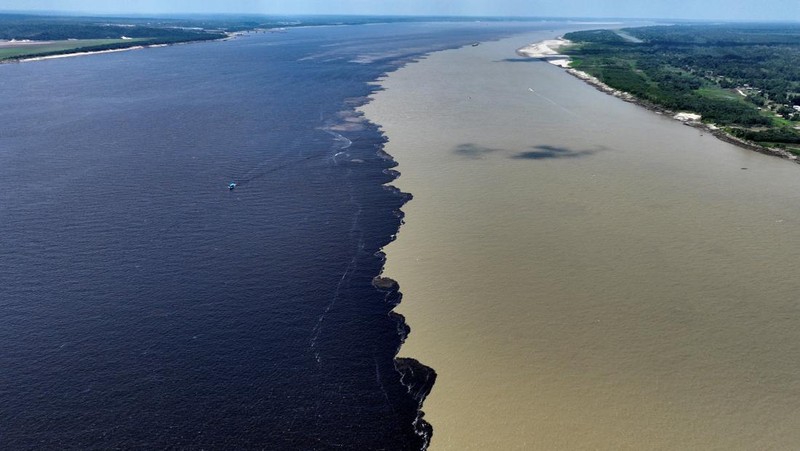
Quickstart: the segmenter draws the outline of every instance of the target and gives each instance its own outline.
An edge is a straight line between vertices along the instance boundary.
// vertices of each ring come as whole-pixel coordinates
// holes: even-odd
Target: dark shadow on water
[[[523,63],[528,63],[543,62],[543,60],[537,58],[525,57],[521,57],[517,58],[507,58],[496,61],[497,62]]]
[[[496,149],[480,146],[473,143],[459,144],[454,150],[455,153],[469,159],[482,159],[486,155],[491,153],[500,152],[502,149]]]
[[[605,149],[601,147],[593,150],[576,150],[563,147],[544,145],[531,147],[531,150],[521,152],[509,157],[515,159],[535,160],[550,159],[578,158],[592,155],[600,151]]]
[[[568,148],[563,146],[543,145],[533,146],[518,152],[486,147],[471,143],[457,145],[453,150],[454,153],[468,159],[480,160],[491,154],[499,153],[508,158],[524,160],[565,159],[586,157],[601,151],[608,150],[601,145],[594,149],[585,149],[581,150]]]
[[[537,57],[529,57],[507,58],[496,61],[499,62],[522,63],[527,63],[546,62],[552,60],[561,60],[570,58],[569,56],[560,54],[554,55],[548,55]]]

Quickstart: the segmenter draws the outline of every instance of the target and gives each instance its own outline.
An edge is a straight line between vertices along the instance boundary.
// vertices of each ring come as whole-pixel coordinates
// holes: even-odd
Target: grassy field
[[[40,43],[11,43],[0,45],[0,61],[9,59],[18,58],[45,53],[58,52],[68,53],[72,50],[78,50],[84,48],[109,45],[112,44],[127,44],[134,45],[138,42],[147,41],[147,38],[137,38],[135,39],[91,39],[71,40],[51,41]]]
[[[718,87],[710,86],[704,86],[697,89],[697,94],[708,98],[720,100],[742,102],[740,103],[746,104],[745,97],[738,94],[729,89],[723,89]]]

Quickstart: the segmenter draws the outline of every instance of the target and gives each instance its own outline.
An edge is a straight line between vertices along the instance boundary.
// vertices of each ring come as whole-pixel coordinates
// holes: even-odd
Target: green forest
[[[680,25],[572,32],[564,36],[575,44],[563,51],[573,58],[572,67],[591,74],[613,88],[628,92],[645,101],[673,111],[689,111],[701,114],[704,122],[713,123],[733,135],[769,147],[781,147],[800,154],[800,73],[800,24],[726,24],[722,25]]]
[[[0,14],[0,42],[0,57],[0,61],[77,52],[85,52],[118,49],[143,45],[168,44],[183,42],[212,40],[226,37],[229,30],[223,25],[231,24],[202,21],[183,21],[160,19],[132,19],[105,17],[48,16],[13,14]],[[242,26],[230,27],[237,31]]]

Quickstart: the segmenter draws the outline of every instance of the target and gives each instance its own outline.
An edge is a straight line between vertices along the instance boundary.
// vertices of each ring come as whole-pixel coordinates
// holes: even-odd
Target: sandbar
[[[523,56],[534,58],[543,59],[550,63],[560,67],[569,68],[570,59],[567,57],[558,53],[559,49],[572,43],[572,42],[561,37],[554,39],[549,39],[539,42],[527,45],[517,50],[517,53]]]

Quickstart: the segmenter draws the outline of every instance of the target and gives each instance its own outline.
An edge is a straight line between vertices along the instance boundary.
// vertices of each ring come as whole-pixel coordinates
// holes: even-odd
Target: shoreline
[[[798,156],[782,149],[765,147],[752,142],[741,139],[730,134],[713,124],[704,123],[690,116],[698,116],[692,112],[677,112],[639,98],[630,93],[613,88],[606,84],[596,77],[583,71],[572,68],[570,56],[558,54],[558,49],[573,42],[560,37],[530,44],[517,50],[517,54],[523,57],[545,61],[563,69],[570,75],[579,79],[601,92],[642,107],[659,115],[667,116],[686,125],[706,132],[725,142],[749,150],[799,163]]]
[[[95,51],[81,52],[73,52],[53,55],[41,56],[36,56],[27,58],[11,59],[4,61],[4,63],[20,63],[40,61],[55,59],[67,58],[100,54],[113,53],[157,47],[164,47],[168,44],[155,44],[157,45],[143,46],[134,46],[118,49],[112,49]]]

